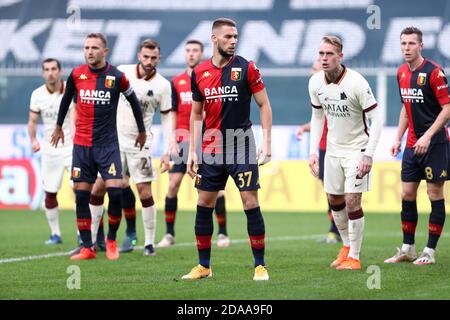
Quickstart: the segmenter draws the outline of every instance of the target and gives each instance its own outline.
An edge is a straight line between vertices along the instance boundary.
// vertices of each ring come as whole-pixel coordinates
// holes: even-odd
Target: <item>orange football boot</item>
[[[119,257],[119,253],[116,240],[112,240],[106,239],[106,257],[110,260],[117,260]]]
[[[95,259],[96,257],[96,252],[90,248],[83,247],[78,254],[74,255],[69,258],[72,260],[82,260]]]
[[[343,262],[347,257],[349,253],[350,247],[344,245],[339,252],[336,259],[330,264],[330,267],[335,268]]]

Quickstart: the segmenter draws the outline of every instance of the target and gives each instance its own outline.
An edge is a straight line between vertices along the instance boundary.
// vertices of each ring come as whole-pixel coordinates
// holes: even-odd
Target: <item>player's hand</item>
[[[136,139],[135,143],[135,147],[139,147],[141,151],[142,150],[145,144],[146,140],[147,137],[146,132],[139,132]]]
[[[431,138],[427,136],[429,135],[424,134],[422,137],[417,140],[413,147],[414,149],[414,154],[417,155],[421,155],[425,154],[428,150],[429,146],[431,142]]]
[[[38,140],[36,139],[32,141],[32,152],[36,153],[36,152],[40,151],[40,144]]]
[[[267,149],[263,147],[263,148],[258,151],[257,160],[259,166],[261,166],[271,161],[271,154]]]
[[[358,177],[362,178],[363,177],[368,173],[369,173],[372,167],[372,163],[373,163],[372,157],[365,155],[363,155],[359,163],[358,168]]]
[[[198,168],[198,158],[196,152],[190,152],[187,161],[187,173],[192,179],[196,177]]]
[[[163,173],[169,170],[170,168],[170,158],[168,154],[164,154],[161,159],[160,169],[161,167],[161,173]]]
[[[64,133],[61,127],[57,125],[54,130],[51,136],[51,145],[55,147],[56,148],[60,139],[62,142],[63,145],[64,143]]]
[[[319,163],[318,159],[317,154],[311,154],[310,157],[309,161],[309,165],[310,171],[313,176],[317,178],[319,175]]]
[[[401,141],[395,141],[391,147],[390,150],[392,156],[395,157],[400,153],[401,149]]]
[[[296,133],[296,139],[300,141],[301,140],[303,135],[305,132],[305,128],[302,124],[302,126],[300,126]]]
[[[179,156],[180,150],[178,143],[174,140],[170,142],[169,147],[169,154],[176,157]]]

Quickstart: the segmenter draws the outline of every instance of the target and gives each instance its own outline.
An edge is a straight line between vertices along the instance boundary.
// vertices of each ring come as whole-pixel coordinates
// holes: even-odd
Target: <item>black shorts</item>
[[[319,151],[319,178],[322,182],[324,179],[324,171],[325,165],[324,167],[324,162],[326,151],[321,149]]]
[[[199,165],[198,174],[195,180],[195,188],[206,191],[215,191],[224,190],[229,176],[233,178],[240,192],[245,191],[257,190],[260,188],[259,179],[259,172],[257,164],[207,164],[203,163]]]
[[[72,168],[72,172],[71,177],[74,182],[83,182],[94,183],[97,177],[98,171],[104,180],[113,179],[122,179],[122,165],[120,156],[119,143],[113,143],[106,146],[94,146],[88,147],[86,146],[74,145],[73,149]]]
[[[173,167],[169,170],[169,173],[181,173],[185,174],[187,170],[187,165],[186,165],[189,152],[189,141],[181,141],[183,142],[178,142],[178,147],[179,145],[180,152],[178,156],[170,156],[170,160],[174,162],[174,163]]]
[[[402,182],[419,182],[424,179],[428,182],[435,182],[448,180],[449,154],[449,143],[447,142],[430,145],[429,149],[426,154],[419,156],[414,155],[414,149],[406,147],[403,154],[401,176]]]

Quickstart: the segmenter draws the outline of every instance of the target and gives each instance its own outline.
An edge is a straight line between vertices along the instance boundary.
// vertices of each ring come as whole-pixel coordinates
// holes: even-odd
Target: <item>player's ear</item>
[[[104,48],[104,52],[105,56],[108,55],[109,51],[109,48],[105,47],[107,48]]]

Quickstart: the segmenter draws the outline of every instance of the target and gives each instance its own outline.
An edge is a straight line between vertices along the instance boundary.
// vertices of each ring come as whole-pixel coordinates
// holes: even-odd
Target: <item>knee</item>
[[[332,206],[339,206],[345,203],[345,197],[340,195],[334,195],[328,194],[327,197],[328,201],[331,207]]]
[[[58,193],[55,193],[45,192],[45,208],[50,209],[54,209],[52,208],[58,207],[57,194]]]
[[[199,197],[198,202],[198,206],[211,208],[215,207],[215,198],[214,200],[210,199],[202,198]]]
[[[444,198],[443,187],[433,186],[428,186],[427,188],[427,192],[428,196],[431,201],[439,200]]]
[[[416,190],[411,190],[405,189],[407,190],[402,190],[401,196],[402,200],[407,201],[412,201],[416,200],[417,196],[417,194]]]
[[[170,183],[169,181],[169,185],[168,194],[170,198],[172,198],[176,196],[178,194],[179,188],[180,187],[178,183],[171,181]]]
[[[255,197],[247,197],[243,199],[243,204],[244,210],[247,210],[259,207],[259,202],[257,198]]]
[[[138,192],[140,200],[141,199],[147,199],[151,197],[152,197],[151,185],[147,183],[143,184],[138,184],[137,187]]]

